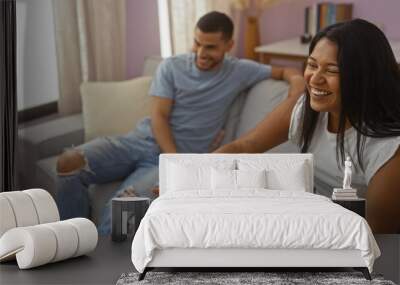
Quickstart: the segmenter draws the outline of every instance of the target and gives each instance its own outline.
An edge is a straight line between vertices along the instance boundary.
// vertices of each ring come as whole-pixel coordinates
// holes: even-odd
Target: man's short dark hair
[[[204,33],[212,33],[221,32],[224,39],[229,41],[232,37],[233,33],[233,29],[234,29],[232,20],[225,14],[217,11],[212,11],[202,16],[198,21],[196,26]]]

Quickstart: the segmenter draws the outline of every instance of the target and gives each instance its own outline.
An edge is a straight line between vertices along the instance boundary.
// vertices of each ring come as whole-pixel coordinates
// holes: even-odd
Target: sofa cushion
[[[266,114],[268,114],[280,103],[287,97],[288,91],[288,85],[286,82],[269,79],[260,82],[251,89],[247,95],[245,104],[244,104],[236,132],[236,138],[240,137],[252,129],[261,121],[265,118]],[[286,142],[268,151],[268,152],[279,153],[294,153],[299,152],[299,148],[290,142]]]
[[[117,82],[86,82],[81,85],[82,107],[85,135],[85,141],[101,136],[125,134],[133,129],[138,121],[144,117],[150,114],[150,97],[148,93],[151,81],[151,77],[140,77],[132,80]]]
[[[233,102],[230,108],[226,121],[224,125],[224,137],[221,144],[222,145],[226,144],[233,141],[236,137],[237,128],[240,121],[240,119],[245,102],[247,97],[247,93],[246,92],[242,92]]]

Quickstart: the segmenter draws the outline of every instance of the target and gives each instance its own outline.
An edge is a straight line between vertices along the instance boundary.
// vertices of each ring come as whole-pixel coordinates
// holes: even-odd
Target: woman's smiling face
[[[338,115],[340,112],[341,100],[339,70],[337,59],[338,49],[335,43],[326,38],[321,38],[308,58],[305,71],[304,72],[304,76],[310,96],[310,102],[312,110],[319,112],[329,112]]]

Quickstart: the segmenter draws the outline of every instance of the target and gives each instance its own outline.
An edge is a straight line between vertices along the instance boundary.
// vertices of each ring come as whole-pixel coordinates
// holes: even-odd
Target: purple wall
[[[304,8],[310,4],[328,1],[316,0],[304,0],[302,1],[290,1],[290,3],[283,3],[270,8],[264,12],[261,18],[260,23],[261,43],[264,44],[299,36],[304,32]],[[394,40],[400,40],[400,0],[387,0],[383,1],[371,0],[331,0],[327,2],[340,3],[353,3],[353,17],[358,18],[363,18],[376,24],[382,28],[388,38]]]
[[[127,74],[127,78],[137,77],[142,74],[144,59],[147,56],[156,55],[160,55],[160,43],[159,28],[158,15],[157,0],[127,0]]]
[[[127,0],[127,77],[130,78],[141,75],[143,67],[144,57],[152,55],[160,55],[160,45],[158,15],[157,0]],[[304,30],[304,8],[309,5],[318,2],[327,2],[323,0],[294,0],[286,3],[279,4],[265,11],[260,20],[261,45],[298,36],[302,34]],[[339,3],[353,3],[353,17],[363,18],[372,22],[381,27],[389,39],[396,40],[400,40],[400,0],[386,0],[382,1],[374,0],[330,0],[330,2]],[[238,56],[243,55],[243,35],[244,25],[242,22],[240,26],[238,49]]]

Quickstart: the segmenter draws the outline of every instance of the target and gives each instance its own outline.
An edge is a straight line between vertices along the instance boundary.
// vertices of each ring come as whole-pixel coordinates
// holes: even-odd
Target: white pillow
[[[211,180],[210,175],[211,167],[203,166],[193,166],[193,165],[189,167],[184,165],[170,162],[168,165],[168,173],[167,186],[170,191],[181,191],[197,189],[211,189]]]
[[[278,161],[276,160],[273,161],[264,159],[249,161],[251,160],[238,160],[238,168],[241,170],[253,170],[266,170],[267,182],[267,186],[266,188],[274,190],[307,191],[309,182],[308,179],[308,173],[307,166],[304,160],[299,161],[285,160]]]
[[[307,188],[307,183],[306,174],[305,170],[304,163],[300,164],[295,164],[293,168],[289,168],[284,170],[275,169],[271,169],[267,171],[267,176],[268,186],[267,188],[275,190],[284,190],[297,191],[301,191],[305,192]]]
[[[236,184],[237,186],[236,179],[236,170],[222,169],[218,169],[212,168],[211,175],[212,186],[211,186],[213,190],[223,190],[221,189],[228,190],[236,190]]]
[[[236,170],[237,180],[237,187],[240,188],[266,188],[267,186],[267,175],[266,177],[267,172],[264,168],[263,170],[250,170],[252,171],[244,170]]]
[[[212,190],[238,190],[241,188],[266,188],[266,170],[254,170],[250,171],[242,170],[233,170],[215,169],[213,168],[211,172],[212,173],[211,177],[212,185]]]
[[[236,161],[231,159],[195,159],[188,157],[183,158],[178,158],[170,159],[166,164],[166,187],[168,192],[171,191],[200,190],[204,190],[211,191],[211,168],[220,169],[235,169]],[[197,157],[200,155],[191,155]]]
[[[128,132],[144,117],[150,115],[151,99],[148,95],[148,91],[151,83],[151,77],[138,77],[132,80],[113,82],[86,82],[81,85],[82,108],[85,137],[85,142],[100,136],[115,135],[120,135]]]

